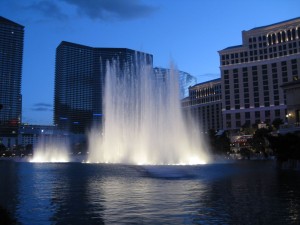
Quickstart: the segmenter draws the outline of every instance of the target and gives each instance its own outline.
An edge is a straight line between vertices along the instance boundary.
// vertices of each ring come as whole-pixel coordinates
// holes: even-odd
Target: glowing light
[[[34,149],[34,151],[33,158],[28,162],[37,163],[52,163],[57,162],[62,163],[69,162],[69,154],[68,145],[66,141],[60,140],[54,139],[56,138],[51,138],[41,137],[38,144]]]
[[[194,122],[185,120],[181,110],[179,94],[179,84],[178,73],[175,69],[171,69],[168,74],[163,74],[163,76],[154,76],[152,67],[145,64],[135,69],[137,74],[133,74],[129,71],[123,71],[117,67],[117,63],[107,67],[104,106],[104,132],[101,136],[99,130],[92,130],[89,136],[89,146],[90,146],[88,159],[92,162],[129,164],[142,165],[192,165],[203,164],[209,161],[209,156],[207,153],[205,144],[202,140],[201,135],[197,126]]]

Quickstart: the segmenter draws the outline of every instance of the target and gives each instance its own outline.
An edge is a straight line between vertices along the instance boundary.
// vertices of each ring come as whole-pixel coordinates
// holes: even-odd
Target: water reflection
[[[192,201],[193,195],[191,195],[191,190],[197,188],[197,193],[201,198],[205,188],[198,182],[194,183],[189,181],[184,182],[171,180],[164,181],[152,179],[142,180],[121,178],[123,179],[115,179],[111,178],[102,183],[102,191],[104,191],[106,200],[104,204],[105,205],[104,220],[109,224],[118,223],[121,221],[129,224],[133,222],[140,224],[144,223],[149,224],[153,223],[174,224],[191,223],[191,218],[190,213],[194,211]]]
[[[186,167],[148,167],[116,165],[69,163],[44,164],[16,163],[0,161],[0,203],[10,210],[21,224],[141,224],[274,224],[274,220],[280,224],[299,224],[300,206],[300,172],[282,171],[275,170],[273,163],[259,162],[248,162],[229,164],[221,164]]]
[[[96,175],[94,170],[86,165],[78,163],[72,164],[64,164],[62,170],[57,172],[59,176],[53,188],[52,193],[52,204],[56,205],[57,207],[52,217],[51,216],[51,221],[57,224],[103,224],[102,216],[101,211],[103,211],[102,204],[98,204],[90,198],[89,185],[90,180],[95,179],[94,176]]]

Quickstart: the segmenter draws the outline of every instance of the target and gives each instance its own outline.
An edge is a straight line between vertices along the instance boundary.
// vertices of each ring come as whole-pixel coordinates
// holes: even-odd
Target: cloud
[[[61,8],[58,5],[55,1],[44,0],[40,1],[34,2],[24,7],[26,9],[27,9],[33,10],[39,12],[43,17],[60,20],[66,20],[68,17],[68,15],[62,12]]]
[[[92,19],[96,20],[97,19],[106,21],[115,20],[129,20],[139,18],[146,17],[154,12],[159,8],[152,6],[143,4],[140,0],[87,0],[89,1],[83,0],[59,0],[75,6],[79,14],[79,15],[83,15],[87,16]]]
[[[3,1],[7,1],[8,5],[10,5],[6,7],[21,10],[25,10],[29,12],[31,17],[35,18],[35,20],[40,21],[56,20],[63,21],[73,19],[77,12],[77,14],[82,17],[86,17],[93,20],[112,21],[120,21],[136,19],[145,17],[149,16],[159,9],[159,7],[151,5],[147,5],[140,0],[30,0],[26,1],[10,0],[0,0]]]
[[[38,103],[34,104],[32,108],[31,109],[31,110],[36,111],[53,111],[53,106],[51,104],[45,103]]]

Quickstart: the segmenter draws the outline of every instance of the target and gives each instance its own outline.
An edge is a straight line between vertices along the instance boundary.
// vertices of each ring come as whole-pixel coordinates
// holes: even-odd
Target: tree
[[[17,224],[17,221],[13,218],[11,214],[7,209],[0,206],[0,224],[7,225],[5,224],[10,225]]]
[[[282,119],[281,118],[277,118],[273,120],[272,124],[276,129],[277,131],[279,129],[280,125],[284,123]]]
[[[261,128],[256,130],[251,141],[251,146],[257,151],[255,152],[260,152],[265,153],[265,149],[267,145],[267,137],[269,136],[270,130],[265,128]]]
[[[253,134],[255,129],[251,127],[251,125],[249,121],[247,122],[244,124],[243,124],[241,128],[242,128],[241,131],[246,135],[248,135]]]
[[[209,137],[209,141],[211,149],[214,154],[227,154],[230,150],[230,140],[226,131],[225,131],[220,135],[216,135],[216,131],[212,129],[208,131]]]
[[[295,159],[300,160],[300,137],[295,134],[294,134],[289,133],[284,135],[280,135],[277,137],[272,136],[268,137],[269,143],[270,141],[270,146],[273,150],[279,161],[285,161],[289,159]]]
[[[0,151],[5,151],[6,149],[5,145],[1,143],[0,144]]]

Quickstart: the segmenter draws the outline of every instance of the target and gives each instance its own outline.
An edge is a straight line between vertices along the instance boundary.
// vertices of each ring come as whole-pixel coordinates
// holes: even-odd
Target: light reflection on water
[[[9,209],[20,224],[275,224],[300,224],[300,176],[299,172],[277,170],[272,162],[243,162],[227,164],[219,164],[195,166],[143,166],[108,165],[98,164],[64,163],[52,164],[40,164],[20,163],[0,161],[0,205]]]

